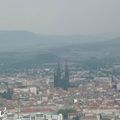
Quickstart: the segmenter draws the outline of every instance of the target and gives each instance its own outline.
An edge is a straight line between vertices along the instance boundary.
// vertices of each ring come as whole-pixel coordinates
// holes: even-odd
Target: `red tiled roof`
[[[44,109],[46,108],[42,109],[40,109],[36,108],[38,109],[32,108],[23,108],[25,109],[21,109],[21,113],[29,113],[40,112],[44,113],[51,112],[56,112],[52,109],[48,108]]]

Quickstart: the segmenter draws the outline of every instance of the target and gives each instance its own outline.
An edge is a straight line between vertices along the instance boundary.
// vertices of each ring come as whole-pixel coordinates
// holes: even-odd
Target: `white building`
[[[21,86],[23,87],[15,88],[14,91],[17,92],[26,92],[24,93],[29,92],[30,92],[35,95],[37,94],[37,87],[35,86]]]
[[[19,116],[19,120],[59,120],[63,120],[63,118],[62,114],[50,114],[36,113],[33,113],[29,114],[22,114]],[[8,117],[7,120],[16,120],[17,119],[18,120],[16,117],[16,115],[11,115],[13,116],[9,115],[9,119]]]

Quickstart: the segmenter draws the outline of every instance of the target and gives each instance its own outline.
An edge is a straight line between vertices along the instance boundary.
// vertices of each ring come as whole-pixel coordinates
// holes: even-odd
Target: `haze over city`
[[[120,17],[119,13],[120,9],[119,4],[120,6],[120,1],[118,0],[74,0],[76,1],[70,0],[33,0],[6,0],[2,1],[2,0],[0,2],[0,30],[20,30],[31,31],[37,33],[48,35],[82,35],[93,34],[114,33],[120,33],[120,27],[119,20],[120,22]]]
[[[120,47],[120,1],[118,0],[0,0],[0,120],[120,120]]]

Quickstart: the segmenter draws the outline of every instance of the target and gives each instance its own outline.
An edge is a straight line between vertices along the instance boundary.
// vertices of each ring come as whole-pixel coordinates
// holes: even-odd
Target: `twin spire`
[[[70,88],[69,77],[69,72],[67,62],[65,62],[65,67],[64,72],[62,72],[60,63],[58,63],[57,68],[54,73],[54,87],[59,88],[61,88],[65,90],[68,90],[69,86]],[[64,74],[63,75],[63,73],[64,73]]]

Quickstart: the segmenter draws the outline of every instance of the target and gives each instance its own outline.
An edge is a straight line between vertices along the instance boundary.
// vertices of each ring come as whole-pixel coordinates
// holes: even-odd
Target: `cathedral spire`
[[[65,83],[65,89],[68,89],[69,85],[69,71],[67,61],[65,63],[65,79],[64,77]]]
[[[58,63],[56,71],[54,73],[54,87],[60,87],[61,75],[61,70],[60,63]]]

